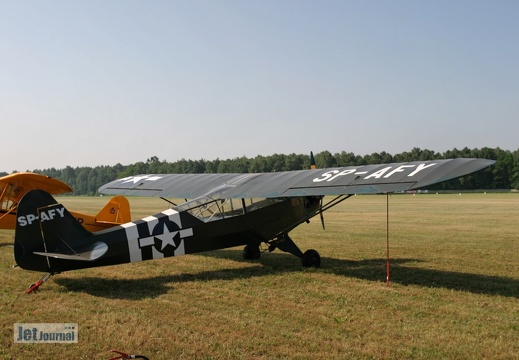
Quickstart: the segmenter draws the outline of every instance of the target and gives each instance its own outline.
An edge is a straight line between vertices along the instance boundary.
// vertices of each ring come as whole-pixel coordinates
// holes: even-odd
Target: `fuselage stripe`
[[[135,223],[130,222],[122,225],[123,228],[125,228],[128,245],[129,250],[130,262],[135,262],[142,261],[142,255],[139,244],[139,234]]]

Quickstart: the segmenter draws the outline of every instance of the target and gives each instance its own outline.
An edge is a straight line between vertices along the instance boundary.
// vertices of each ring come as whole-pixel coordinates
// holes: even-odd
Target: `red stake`
[[[389,193],[386,193],[386,199],[387,197],[386,204],[386,253],[387,257],[386,262],[386,286],[389,286],[390,282],[390,265],[389,244]]]
[[[50,278],[51,274],[49,273],[47,274],[46,274],[37,281],[36,283],[31,285],[30,287],[26,292],[26,294],[29,294],[33,292],[38,290],[41,285],[42,285]]]
[[[142,355],[132,355],[125,353],[121,352],[113,349],[109,351],[121,355],[110,359],[108,360],[117,360],[119,359],[123,360],[130,359],[143,359],[148,360],[148,358],[146,356]]]

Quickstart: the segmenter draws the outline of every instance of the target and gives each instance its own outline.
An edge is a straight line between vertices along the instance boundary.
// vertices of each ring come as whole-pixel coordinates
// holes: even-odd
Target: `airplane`
[[[66,183],[44,175],[28,172],[22,173],[14,173],[6,176],[0,177],[0,229],[7,229],[14,230],[16,225],[16,214],[18,205],[21,198],[31,189],[40,189],[52,194],[63,194],[73,191]],[[131,221],[130,207],[128,200],[123,196],[117,196],[110,199],[108,203],[95,215],[90,215],[78,212],[71,212],[73,217],[89,231],[93,232]]]
[[[69,211],[44,190],[31,190],[23,197],[18,205],[14,252],[16,262],[20,268],[46,273],[39,281],[31,286],[27,292],[34,291],[54,274],[79,269],[136,262],[240,246],[244,246],[243,259],[259,259],[262,252],[278,249],[300,257],[303,267],[320,267],[320,254],[314,248],[303,252],[289,236],[290,231],[318,215],[335,206],[353,195],[387,193],[414,190],[463,176],[493,165],[496,161],[481,159],[458,159],[411,162],[270,173],[214,174],[143,174],[115,180],[101,187],[98,192],[109,195],[157,196],[162,198],[187,199],[180,206],[171,202],[172,207],[158,214],[92,233],[83,228]],[[266,244],[266,249],[262,250],[261,244]]]

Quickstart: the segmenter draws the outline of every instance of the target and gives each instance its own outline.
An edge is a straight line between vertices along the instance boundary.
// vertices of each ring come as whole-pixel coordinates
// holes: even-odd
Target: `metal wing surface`
[[[271,173],[231,174],[175,174],[139,175],[113,181],[101,187],[98,192],[105,194],[113,194],[193,199],[200,196],[210,194],[215,198],[266,198],[300,196],[383,193],[417,189],[466,175],[493,165],[495,161],[483,159],[460,159],[424,161],[334,168]]]

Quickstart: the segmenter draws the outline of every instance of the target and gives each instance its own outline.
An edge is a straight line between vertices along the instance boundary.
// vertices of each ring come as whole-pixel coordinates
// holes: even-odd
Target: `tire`
[[[320,267],[321,261],[320,255],[319,254],[316,250],[310,249],[303,254],[302,261],[302,263],[303,267],[313,267],[317,268]]]
[[[260,258],[261,254],[260,249],[258,245],[247,244],[244,248],[243,251],[243,259],[248,260],[256,260]]]

